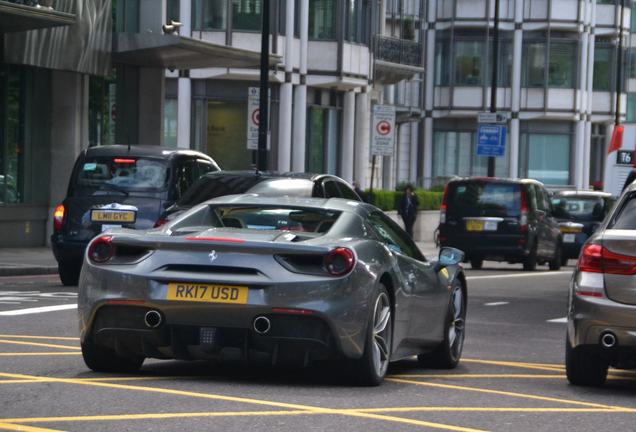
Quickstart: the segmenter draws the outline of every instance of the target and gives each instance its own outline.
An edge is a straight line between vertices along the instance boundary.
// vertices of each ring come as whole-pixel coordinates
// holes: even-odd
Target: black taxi
[[[191,184],[204,174],[220,170],[215,161],[203,153],[185,149],[173,149],[157,146],[132,146],[113,145],[87,148],[78,156],[71,175],[66,197],[54,210],[54,227],[51,239],[53,252],[57,261],[61,280],[64,285],[75,285],[78,281],[86,246],[93,237],[109,229],[121,227],[136,229],[151,229],[161,213],[181,197]]]

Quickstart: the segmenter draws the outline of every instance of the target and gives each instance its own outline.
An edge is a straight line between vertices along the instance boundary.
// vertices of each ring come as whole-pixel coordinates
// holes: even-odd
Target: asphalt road
[[[544,268],[528,274],[514,266],[485,264],[484,271],[469,270],[469,304],[464,359],[455,371],[420,369],[414,360],[393,364],[385,383],[379,388],[353,388],[337,367],[287,370],[244,366],[215,366],[203,362],[147,361],[139,374],[129,376],[98,374],[88,371],[79,355],[75,312],[76,290],[63,287],[54,276],[0,278],[0,430],[137,431],[211,431],[274,430],[278,432],[339,430],[344,431],[480,430],[497,431],[630,431],[636,429],[636,373],[612,370],[607,386],[599,389],[576,388],[566,383],[563,367],[565,328],[563,321],[571,268],[549,273]]]

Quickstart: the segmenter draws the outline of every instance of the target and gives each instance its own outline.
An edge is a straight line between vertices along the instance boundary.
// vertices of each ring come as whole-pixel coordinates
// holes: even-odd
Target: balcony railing
[[[376,36],[375,41],[375,58],[382,61],[418,67],[422,67],[422,46],[420,42],[384,36]]]

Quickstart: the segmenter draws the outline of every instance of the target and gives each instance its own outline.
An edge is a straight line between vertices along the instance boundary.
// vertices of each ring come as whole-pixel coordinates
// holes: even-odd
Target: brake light
[[[354,268],[355,262],[355,257],[352,251],[347,248],[340,247],[332,250],[325,256],[323,263],[324,263],[324,267],[330,275],[337,276],[342,276],[350,272]]]
[[[446,223],[447,200],[447,198],[449,185],[447,183],[446,185],[443,193],[442,200],[440,210],[440,221],[439,219],[440,224],[442,224]]]
[[[64,223],[65,213],[66,215],[64,204],[59,204],[61,205],[56,206],[54,210],[53,218],[54,228],[54,232],[59,232],[62,228]]]
[[[578,264],[578,270],[593,273],[603,273],[619,275],[636,275],[636,257],[629,256],[615,253],[598,244],[587,244],[581,253]]]
[[[520,231],[524,233],[528,231],[528,204],[525,190],[524,190],[522,186],[521,191],[521,201],[520,224]]]
[[[137,160],[133,159],[119,158],[116,158],[112,161],[116,164],[135,164]]]
[[[114,253],[114,247],[112,243],[112,236],[100,236],[95,239],[90,243],[88,251],[88,256],[90,260],[94,263],[100,264],[104,263],[108,261],[113,257]]]
[[[164,218],[159,218],[155,223],[153,227],[156,228],[160,227],[168,222],[168,220]]]

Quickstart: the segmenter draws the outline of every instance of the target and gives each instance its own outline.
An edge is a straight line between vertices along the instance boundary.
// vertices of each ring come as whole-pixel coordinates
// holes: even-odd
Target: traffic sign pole
[[[491,94],[491,99],[490,110],[493,114],[497,112],[497,95],[498,67],[499,45],[499,24],[500,0],[495,0],[495,9],[493,37],[493,50],[492,71]],[[495,177],[495,158],[491,155],[488,159],[488,177]]]
[[[263,0],[262,5],[262,25],[261,44],[260,79],[259,123],[258,146],[257,170],[264,171],[267,169],[267,139],[269,112],[268,113],[269,101],[269,85],[268,81],[269,77],[269,45],[270,23],[270,0]]]

